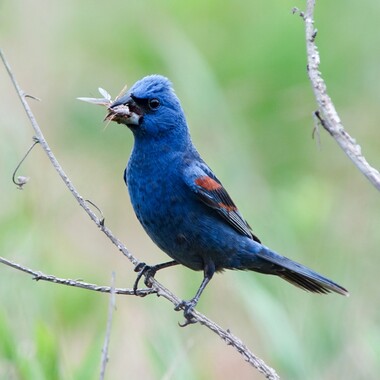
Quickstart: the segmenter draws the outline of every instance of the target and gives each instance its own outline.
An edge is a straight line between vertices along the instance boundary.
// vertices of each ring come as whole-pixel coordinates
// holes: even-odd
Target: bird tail
[[[329,279],[300,264],[265,248],[256,254],[261,263],[258,268],[252,268],[252,270],[258,271],[263,273],[276,275],[291,283],[296,286],[308,291],[316,293],[325,294],[333,292],[346,296],[349,296],[349,292],[343,287]]]

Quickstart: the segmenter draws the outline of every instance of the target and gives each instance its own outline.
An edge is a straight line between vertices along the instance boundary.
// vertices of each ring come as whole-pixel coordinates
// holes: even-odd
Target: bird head
[[[137,138],[141,136],[157,138],[172,133],[182,133],[187,130],[187,126],[184,114],[179,100],[175,94],[170,81],[165,77],[158,75],[152,75],[143,78],[134,84],[127,93],[114,101],[109,107],[109,112],[107,118],[128,126]]]

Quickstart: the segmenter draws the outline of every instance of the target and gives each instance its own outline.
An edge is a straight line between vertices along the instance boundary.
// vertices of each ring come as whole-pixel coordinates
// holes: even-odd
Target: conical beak
[[[116,100],[108,107],[108,113],[105,118],[105,120],[115,121],[115,122],[127,125],[128,126],[138,126],[142,122],[143,113],[141,109],[130,95],[127,94]]]

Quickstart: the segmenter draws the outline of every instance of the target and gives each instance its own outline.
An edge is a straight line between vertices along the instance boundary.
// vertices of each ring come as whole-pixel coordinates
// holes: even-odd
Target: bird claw
[[[194,316],[193,311],[196,304],[193,299],[189,301],[182,301],[178,304],[176,306],[174,310],[176,311],[183,310],[185,310],[183,314],[186,320],[182,323],[178,323],[180,327],[185,327],[188,325],[192,324],[197,323],[197,321]]]
[[[134,271],[139,273],[138,274],[133,287],[134,294],[137,295],[137,290],[140,279],[141,280],[142,276],[145,276],[144,283],[147,287],[151,288],[153,286],[152,285],[149,280],[155,276],[157,270],[154,266],[150,266],[143,262],[139,262],[135,267]]]

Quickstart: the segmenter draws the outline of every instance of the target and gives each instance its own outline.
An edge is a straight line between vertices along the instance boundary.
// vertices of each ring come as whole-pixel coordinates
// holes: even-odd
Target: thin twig
[[[380,174],[378,170],[369,165],[369,164],[361,152],[361,148],[351,136],[346,132],[333,103],[327,92],[327,88],[319,70],[320,56],[315,42],[316,34],[316,30],[314,27],[314,10],[316,0],[307,0],[307,6],[303,16],[305,23],[308,74],[319,109],[319,117],[321,124],[331,135],[346,154],[356,166],[379,191],[380,189]]]
[[[93,221],[106,235],[117,248],[131,261],[135,267],[139,262],[120,241],[113,234],[107,227],[101,225],[101,221],[92,211],[87,205],[83,197],[79,194],[70,180],[65,173],[55,157],[43,135],[39,126],[25,98],[25,95],[19,86],[12,71],[0,49],[0,56],[7,70],[25,110],[41,146],[47,155],[55,169],[61,177],[68,188],[79,204],[87,213]],[[280,379],[274,369],[265,364],[261,359],[257,357],[243,344],[241,340],[222,328],[202,314],[194,310],[193,314],[196,321],[205,326],[218,335],[229,345],[235,348],[251,366],[255,367],[260,372],[268,379],[273,380]],[[157,295],[164,297],[175,305],[179,304],[181,300],[157,281],[151,278],[152,289],[157,292]]]
[[[98,206],[91,201],[92,200],[86,199],[85,202],[86,202],[93,206],[100,214],[100,224],[103,228],[104,227],[105,219],[103,213]]]
[[[16,181],[16,174],[18,170],[24,161],[35,146],[35,145],[40,142],[35,138],[33,138],[33,142],[32,144],[25,154],[16,167],[13,173],[12,178],[13,183],[19,188],[17,189],[23,189],[23,186],[27,183],[29,179],[28,177],[20,176],[19,176]]]
[[[6,265],[15,269],[32,275],[33,279],[37,281],[45,281],[68,286],[80,288],[103,293],[111,293],[111,287],[107,286],[101,286],[93,284],[78,280],[60,278],[53,275],[46,274],[42,272],[33,270],[29,268],[19,264],[15,262],[4,258],[0,256],[0,263]],[[116,294],[127,295],[135,295],[133,289],[119,288],[115,288],[114,291]],[[137,294],[142,297],[156,292],[154,288],[150,289],[137,289]]]
[[[102,350],[101,361],[101,368],[99,380],[104,380],[106,367],[108,362],[108,350],[110,339],[111,330],[113,314],[116,305],[115,292],[115,272],[112,272],[111,283],[111,288],[109,304],[105,338]]]

